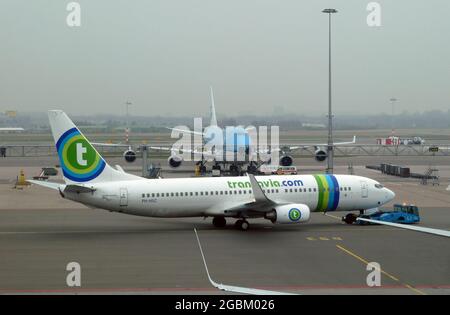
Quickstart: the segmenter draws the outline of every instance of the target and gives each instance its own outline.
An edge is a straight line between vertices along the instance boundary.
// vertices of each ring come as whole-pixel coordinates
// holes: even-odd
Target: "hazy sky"
[[[275,109],[300,114],[323,114],[327,111],[328,45],[328,18],[320,11],[328,6],[340,10],[333,18],[334,113],[374,113],[391,111],[389,97],[398,97],[397,112],[450,108],[450,0],[379,0],[382,10],[382,27],[368,27],[366,21],[368,0],[301,1],[295,0],[81,0],[81,27],[69,28],[66,23],[68,0],[0,0],[0,83],[0,112],[7,109],[42,111],[58,108],[74,114],[113,112],[122,115],[127,98],[133,102],[132,113],[136,115],[168,114],[200,116],[209,108],[209,84],[214,87],[218,113],[230,115],[253,113],[272,114]]]

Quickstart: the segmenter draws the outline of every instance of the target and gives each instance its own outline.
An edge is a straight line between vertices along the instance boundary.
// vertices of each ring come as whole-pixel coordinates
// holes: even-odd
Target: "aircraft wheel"
[[[212,222],[214,226],[218,228],[222,228],[226,226],[226,219],[223,217],[214,217]]]
[[[248,221],[244,220],[237,220],[235,224],[236,228],[241,229],[239,230],[245,231],[249,229],[250,225]]]
[[[355,214],[351,213],[347,214],[344,218],[344,222],[348,224],[353,224],[356,220],[357,216]]]

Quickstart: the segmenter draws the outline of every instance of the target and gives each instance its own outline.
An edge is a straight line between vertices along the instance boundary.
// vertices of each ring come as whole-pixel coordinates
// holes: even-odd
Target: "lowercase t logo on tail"
[[[76,128],[72,128],[64,133],[57,142],[56,146],[64,176],[69,179],[76,182],[86,182],[94,179],[100,175],[105,167],[106,163],[92,146]]]

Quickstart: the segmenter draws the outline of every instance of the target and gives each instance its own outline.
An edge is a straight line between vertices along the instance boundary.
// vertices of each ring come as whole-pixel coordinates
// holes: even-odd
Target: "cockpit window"
[[[384,186],[380,184],[375,184],[375,187],[379,189],[385,188],[384,187]]]

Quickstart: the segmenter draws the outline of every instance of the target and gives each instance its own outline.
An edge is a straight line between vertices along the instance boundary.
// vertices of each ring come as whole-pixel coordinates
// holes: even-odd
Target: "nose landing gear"
[[[349,213],[343,217],[342,220],[343,221],[348,224],[352,224],[356,221],[357,217],[358,216],[352,213]]]

